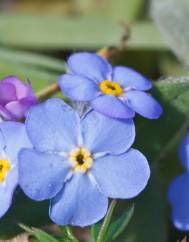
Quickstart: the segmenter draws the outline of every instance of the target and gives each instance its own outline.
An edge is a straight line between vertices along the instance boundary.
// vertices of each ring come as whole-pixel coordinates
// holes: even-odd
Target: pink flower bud
[[[29,81],[27,85],[16,77],[12,76],[8,76],[0,82],[0,117],[1,117],[5,120],[12,120],[17,121],[15,120],[20,120],[25,117],[26,114],[29,108],[34,105],[38,102],[37,98],[34,94],[30,83]]]

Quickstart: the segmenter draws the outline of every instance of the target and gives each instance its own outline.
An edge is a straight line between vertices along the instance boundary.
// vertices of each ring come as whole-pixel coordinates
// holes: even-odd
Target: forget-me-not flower
[[[86,226],[94,223],[101,219],[107,212],[108,202],[108,197],[125,199],[134,197],[140,193],[145,187],[148,181],[150,174],[150,169],[146,158],[137,150],[130,148],[135,138],[135,128],[132,120],[121,121],[104,116],[97,112],[93,111],[89,112],[81,119],[76,111],[59,99],[50,99],[42,104],[32,107],[28,114],[26,121],[26,129],[34,149],[23,149],[20,154],[19,159],[20,185],[24,192],[33,200],[40,201],[50,198],[50,207],[49,211],[50,217],[56,224],[63,225],[68,224],[82,226]]]
[[[0,217],[1,217],[6,213],[10,206],[12,202],[13,192],[14,194],[15,189],[18,184],[18,154],[21,149],[22,148],[26,147],[30,147],[30,143],[27,137],[24,124],[20,123],[12,122],[1,122],[0,125]]]
[[[171,204],[172,208],[172,219],[174,224],[178,229],[183,230],[189,230],[189,133],[187,133],[187,134],[182,141],[180,147],[179,152],[179,156],[181,160],[183,166],[185,170],[185,173],[178,176],[174,179],[169,188],[168,196],[170,204]]]
[[[158,119],[162,112],[162,109],[159,103],[151,96],[144,91],[148,90],[152,87],[152,83],[146,78],[134,70],[128,67],[118,66],[113,67],[108,62],[108,61],[96,54],[88,53],[77,53],[72,55],[68,60],[68,74],[65,74],[60,77],[59,82],[60,87],[63,93],[70,98],[76,101],[85,101],[90,102],[91,107],[95,110],[110,117],[125,119],[134,117],[136,112],[137,113],[149,119]]]
[[[37,103],[37,99],[34,94],[30,83],[26,84],[18,79],[17,77],[13,76],[9,76],[0,81],[0,117],[1,117],[5,120],[17,121],[25,117],[27,111],[31,106],[36,104]]]

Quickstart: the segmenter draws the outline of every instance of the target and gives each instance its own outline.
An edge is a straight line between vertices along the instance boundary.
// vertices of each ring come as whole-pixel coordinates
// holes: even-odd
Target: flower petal
[[[5,141],[5,139],[3,134],[0,128],[0,154],[1,156],[1,151],[4,150],[5,146],[6,146]]]
[[[18,155],[19,151],[23,148],[27,148],[31,147],[31,144],[26,133],[25,125],[21,123],[13,122],[7,122],[9,121],[0,123],[0,131],[2,134],[4,138],[5,145],[5,151],[11,163],[17,163]]]
[[[70,56],[68,60],[68,67],[72,74],[80,75],[81,76],[86,77],[97,82],[100,82],[106,79],[110,79],[111,77],[112,68],[110,64],[103,58],[97,55],[98,54],[83,52],[85,53],[77,53]]]
[[[26,114],[30,107],[36,104],[37,104],[37,102],[36,98],[30,97],[26,98],[24,98],[18,101],[13,101],[8,103],[5,107],[7,111],[9,111],[14,118],[14,119],[18,120],[23,118],[27,115]]]
[[[91,106],[97,111],[105,115],[113,118],[128,119],[133,118],[135,114],[135,112],[130,108],[126,105],[120,100],[114,96],[112,95],[102,95],[95,99],[96,100],[91,101]]]
[[[179,151],[179,155],[182,162],[182,164],[187,171],[189,171],[189,133],[187,133],[187,134],[183,139],[180,145]]]
[[[19,101],[13,101],[11,102],[10,102],[5,106],[6,108],[11,114],[14,118],[14,119],[18,120],[22,118],[24,118],[26,109],[23,107]]]
[[[59,82],[60,87],[63,93],[70,98],[77,101],[88,101],[92,100],[98,96],[99,92],[99,88],[97,84],[91,80],[87,78],[79,76],[67,74],[65,74],[60,77]]]
[[[19,101],[22,106],[22,107],[25,111],[24,114],[26,116],[27,113],[30,107],[34,105],[38,104],[38,101],[36,97],[34,96],[30,96],[20,99],[20,101]]]
[[[29,86],[27,86],[21,81],[16,77],[14,76],[9,76],[4,79],[3,80],[4,83],[8,83],[12,85],[12,87],[13,85],[16,91],[16,95],[18,99],[19,99],[23,98],[29,95]]]
[[[172,183],[169,188],[168,197],[170,202],[172,206],[172,216],[173,222],[176,227],[181,230],[189,230],[189,194],[188,190],[189,178],[189,173],[185,173],[177,177],[176,178]]]
[[[120,155],[116,155],[112,156],[112,155],[105,156],[95,160],[94,165],[91,172],[94,176],[99,186],[103,193],[112,198],[122,198],[126,199],[134,197],[138,195],[146,186],[150,176],[150,169],[147,161],[143,154],[138,151],[139,150],[131,149],[128,152]]]
[[[122,153],[129,149],[134,141],[135,135],[135,127],[132,119],[123,121],[121,120],[112,119],[94,111],[90,111],[81,122],[84,144],[85,147],[89,149],[92,153],[103,152],[107,152],[113,154],[117,154]]]
[[[0,117],[1,117],[5,120],[12,120],[12,121],[16,119],[11,115],[11,113],[7,111],[9,110],[5,110],[7,109],[5,108],[1,105],[0,106]]]
[[[0,210],[0,218],[7,212],[11,205],[12,201],[13,194],[18,183],[18,175],[17,168],[14,168],[12,171],[11,169],[7,176],[5,181],[2,183],[0,183],[0,199],[1,203]]]
[[[27,138],[24,124],[13,122],[3,122],[1,123],[0,124],[0,155],[2,155],[1,152],[6,155],[7,159],[10,164],[10,169],[7,174],[5,180],[1,183],[0,184],[0,199],[1,203],[0,210],[0,217],[4,215],[9,208],[11,204],[14,191],[18,183],[18,169],[17,165],[18,157],[18,152],[19,152],[21,148],[30,146],[29,140]]]
[[[118,82],[121,86],[125,88],[130,87],[137,90],[147,90],[151,88],[152,87],[152,83],[146,78],[142,75],[131,68],[128,67],[118,66],[113,68],[113,75],[112,77],[113,81]]]
[[[25,149],[20,152],[19,158],[19,183],[21,187],[28,197],[34,200],[40,201],[54,197],[63,187],[64,180],[69,171],[70,167],[68,161],[57,155],[53,154],[49,154],[41,153],[31,149]]]
[[[125,95],[126,97],[128,106],[132,109],[137,113],[149,119],[158,119],[162,113],[162,108],[158,102],[151,96],[148,94],[144,92],[138,91],[130,91]]]
[[[36,148],[40,151],[62,151],[67,152],[74,148],[78,145],[78,136],[80,131],[79,126],[80,119],[78,114],[69,106],[59,99],[50,99],[42,104],[40,104],[32,107],[28,113],[26,121],[26,127],[31,141]]]
[[[95,223],[105,216],[108,206],[108,200],[98,189],[96,185],[92,182],[88,176],[81,173],[78,173],[73,175],[72,179],[66,183],[64,189],[51,201],[50,214],[51,219],[57,224],[62,225],[70,224],[71,225],[75,225],[83,227]]]
[[[0,103],[1,105],[5,105],[6,103],[17,99],[16,93],[16,89],[15,88],[12,84],[3,82],[2,80],[0,83]]]

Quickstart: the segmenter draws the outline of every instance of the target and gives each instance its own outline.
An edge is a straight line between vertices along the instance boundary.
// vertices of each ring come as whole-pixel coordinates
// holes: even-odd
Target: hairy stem
[[[60,91],[60,89],[58,85],[58,83],[54,83],[52,84],[49,86],[48,86],[37,93],[36,95],[38,98],[38,99],[43,101],[44,100],[52,96]]]

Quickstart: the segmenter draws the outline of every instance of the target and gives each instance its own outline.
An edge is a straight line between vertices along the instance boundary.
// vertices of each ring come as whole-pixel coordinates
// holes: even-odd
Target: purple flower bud
[[[27,85],[16,77],[12,76],[8,76],[0,82],[0,117],[1,117],[5,120],[19,120],[25,117],[27,111],[31,106],[36,105],[38,101],[36,95],[35,97],[30,83],[29,81]]]

